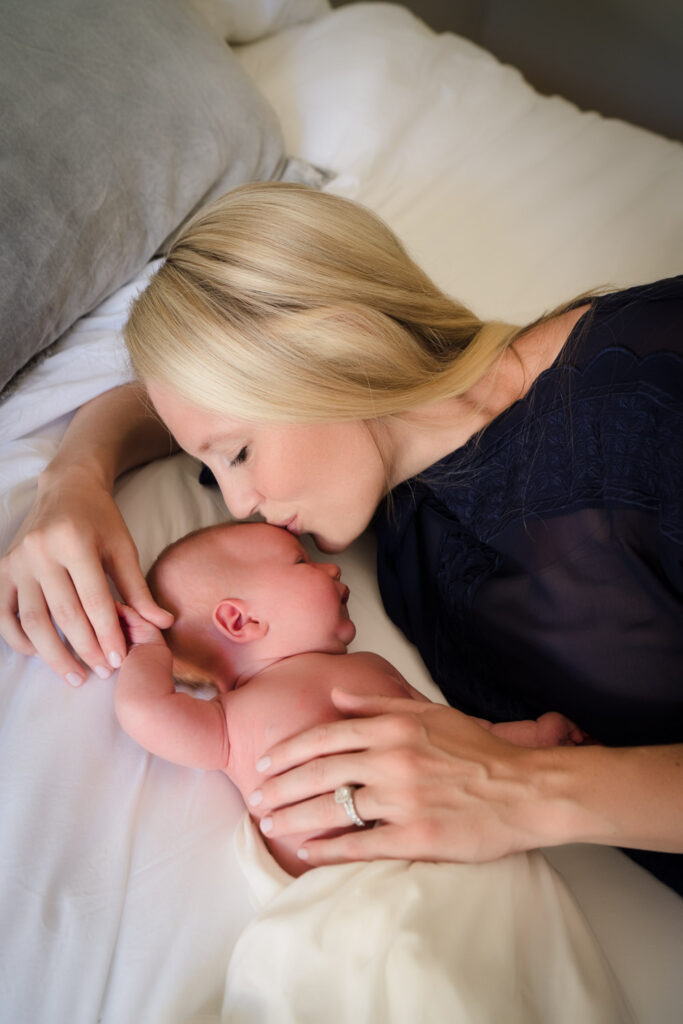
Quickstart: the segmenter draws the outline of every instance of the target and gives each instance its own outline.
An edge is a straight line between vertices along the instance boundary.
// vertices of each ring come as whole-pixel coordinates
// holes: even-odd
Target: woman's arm
[[[541,800],[554,809],[554,832],[545,845],[556,845],[574,841],[683,854],[683,743],[657,746],[613,748],[596,745],[572,749],[566,748],[536,751],[526,770]]]
[[[118,605],[119,612],[124,620],[132,646],[120,670],[115,686],[115,709],[122,728],[146,750],[175,763],[210,770],[227,768],[229,745],[225,712],[219,699],[203,700],[175,690],[172,655],[159,630],[138,615],[133,609]]]
[[[35,501],[12,545],[0,563],[0,635],[20,653],[40,655],[56,671],[75,686],[85,679],[85,670],[61,640],[54,624],[60,627],[77,655],[104,678],[124,660],[126,648],[105,574],[111,577],[124,600],[147,618],[163,627],[169,625],[172,617],[154,603],[141,572],[136,548],[111,494],[115,479],[123,472],[175,450],[172,438],[150,409],[138,385],[127,385],[107,392],[83,406],[74,417],[55,456],[39,478]]]
[[[42,475],[49,478],[77,465],[96,474],[103,486],[110,490],[118,475],[178,449],[167,429],[154,412],[141,385],[127,384],[103,393],[82,406],[75,414],[65,434],[57,454]]]
[[[625,749],[589,746],[531,749],[510,744],[452,708],[381,698],[361,698],[336,691],[333,698],[341,711],[357,717],[306,732],[272,748],[258,765],[265,771],[261,807],[271,811],[272,827],[269,837],[317,829],[336,787],[350,781],[362,787],[354,795],[359,814],[366,820],[381,820],[382,827],[304,844],[303,853],[311,864],[386,857],[471,862],[491,860],[513,852],[572,842],[586,842],[683,853],[683,745]]]

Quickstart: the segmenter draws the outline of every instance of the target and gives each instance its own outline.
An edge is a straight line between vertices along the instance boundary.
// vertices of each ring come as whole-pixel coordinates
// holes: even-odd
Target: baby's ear
[[[241,643],[252,642],[262,638],[268,633],[268,623],[261,619],[256,618],[249,610],[246,603],[239,599],[222,599],[213,611],[212,619],[214,624],[221,634],[233,642]]]

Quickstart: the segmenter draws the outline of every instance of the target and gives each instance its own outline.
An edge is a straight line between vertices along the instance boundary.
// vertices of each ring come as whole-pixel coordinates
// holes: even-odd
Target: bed
[[[109,105],[124,88],[125,117],[110,109],[106,124],[116,133],[80,148],[73,175],[105,155],[95,180],[68,194],[67,134],[103,128],[83,109],[46,154],[39,139],[53,138],[51,107],[21,126],[34,140],[1,169],[6,211],[1,269],[6,283],[12,271],[25,287],[4,287],[0,432],[1,547],[4,552],[32,501],[38,473],[50,459],[72,414],[85,401],[131,377],[120,333],[130,301],[152,273],[165,239],[198,204],[249,177],[285,177],[361,201],[383,216],[437,283],[484,315],[523,322],[589,288],[641,283],[681,272],[683,252],[683,147],[674,141],[535,92],[518,72],[463,37],[436,33],[397,4],[359,3],[333,10],[322,0],[291,2],[92,2],[89,13],[66,0],[58,5],[8,5],[25,34],[6,32],[17,82],[18,53],[40,53],[42,71],[22,65],[17,104],[44,94],[47,38],[56,54],[54,10],[62,10],[61,75],[73,68],[74,24],[86,38],[89,52],[124,31],[127,16],[143,56],[135,66],[129,37],[118,40],[127,61],[105,85]],[[0,915],[0,1018],[13,1024],[218,1024],[231,950],[253,916],[232,841],[243,807],[226,777],[177,767],[147,755],[122,733],[114,717],[112,683],[95,678],[73,691],[39,662],[0,645],[0,861],[3,882]],[[572,846],[546,851],[588,922],[639,1024],[678,1024],[683,1009],[683,901],[617,850]],[[117,499],[147,567],[165,544],[191,529],[227,518],[220,496],[198,484],[197,464],[182,453],[132,472],[119,481]],[[340,557],[358,630],[355,646],[385,654],[415,686],[438,698],[418,656],[382,612],[374,577],[372,536],[368,533]],[[173,121],[144,123],[145,100],[170,104]],[[212,80],[186,85],[186,65],[196,60],[216,71]],[[29,213],[42,225],[38,258],[26,250]],[[144,49],[148,35],[158,39],[153,61]],[[116,139],[133,127],[138,134],[119,149]],[[63,113],[67,86],[61,78],[58,101]],[[118,189],[116,203],[107,210],[106,193]],[[230,79],[220,63],[230,56]],[[163,71],[174,87],[159,86]]]

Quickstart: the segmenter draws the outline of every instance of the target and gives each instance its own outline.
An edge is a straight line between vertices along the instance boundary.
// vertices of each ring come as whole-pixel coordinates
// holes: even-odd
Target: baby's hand
[[[491,732],[508,741],[520,745],[534,747],[573,746],[590,742],[588,735],[569,719],[557,712],[549,712],[542,715],[536,720],[528,720],[499,723],[487,726]]]
[[[564,746],[581,745],[589,740],[588,735],[578,726],[565,716],[557,712],[548,712],[537,719],[536,724],[538,732],[536,746]]]
[[[129,648],[138,645],[152,645],[157,644],[166,646],[162,633],[156,626],[141,616],[132,608],[117,601],[116,608]]]

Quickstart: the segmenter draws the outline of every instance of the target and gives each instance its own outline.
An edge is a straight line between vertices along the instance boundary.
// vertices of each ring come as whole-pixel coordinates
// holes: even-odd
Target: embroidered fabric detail
[[[677,543],[683,543],[683,445],[683,410],[671,391],[658,382],[677,380],[679,393],[683,393],[683,359],[677,353],[663,353],[639,359],[624,348],[613,348],[597,353],[583,370],[561,365],[553,366],[538,378],[529,394],[500,417],[495,439],[488,440],[485,432],[423,474],[423,482],[437,493],[439,500],[478,538],[489,541],[510,523],[530,517],[550,515],[592,505],[617,505],[639,508],[658,513],[661,532]]]

